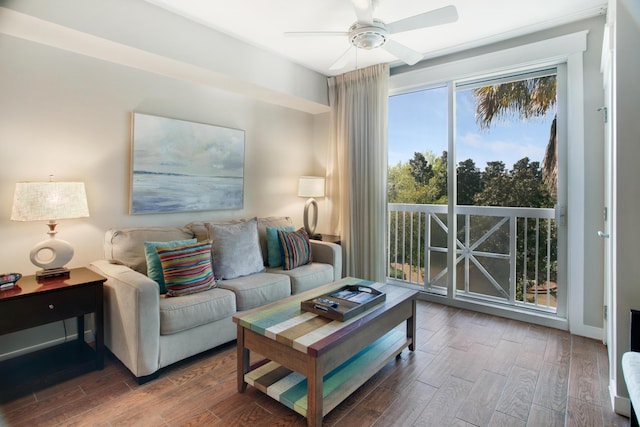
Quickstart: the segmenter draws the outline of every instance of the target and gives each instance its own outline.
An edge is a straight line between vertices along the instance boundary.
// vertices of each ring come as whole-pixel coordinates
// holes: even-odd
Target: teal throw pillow
[[[282,266],[282,258],[280,250],[280,245],[278,235],[278,230],[287,231],[295,231],[295,226],[280,226],[278,227],[266,227],[267,255],[267,262],[268,267],[272,268]]]
[[[167,291],[164,278],[162,266],[156,249],[158,246],[169,247],[176,247],[188,244],[196,243],[198,239],[191,239],[163,242],[144,242],[144,246],[147,268],[147,276],[158,283],[160,288],[160,294],[165,294]]]

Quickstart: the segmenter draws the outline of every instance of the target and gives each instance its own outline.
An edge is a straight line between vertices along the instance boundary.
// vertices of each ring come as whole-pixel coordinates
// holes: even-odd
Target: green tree
[[[428,151],[421,153],[415,153],[414,158],[405,163],[399,162],[396,166],[388,167],[388,199],[389,203],[434,204],[439,204],[446,203],[446,159],[443,164],[442,158],[438,158],[432,153]],[[443,172],[444,174],[444,186],[441,184]]]
[[[411,168],[409,164],[400,162],[395,166],[389,167],[388,172],[388,203],[416,203],[419,198],[417,194],[418,190],[418,186],[411,172]]]
[[[448,204],[448,198],[447,178],[448,174],[448,163],[447,151],[443,151],[442,155],[434,160],[434,165],[433,169],[434,175],[431,181],[431,185],[433,186],[434,198],[434,204]]]
[[[411,172],[414,178],[417,183],[423,185],[427,185],[429,181],[433,176],[433,166],[429,163],[424,154],[419,152],[414,152],[414,158],[408,161],[411,167]]]
[[[553,203],[546,187],[543,182],[542,175],[539,162],[530,162],[529,158],[525,157],[514,164],[512,171],[504,169],[504,162],[489,162],[483,174],[482,181],[482,190],[475,195],[474,205],[493,206],[532,207],[552,207]]]
[[[494,121],[506,119],[515,116],[525,119],[541,117],[554,107],[556,103],[556,77],[554,75],[544,77],[527,79],[506,83],[484,86],[472,90],[476,100],[476,120],[482,129],[488,129]]]
[[[511,206],[534,207],[553,207],[547,188],[545,187],[539,162],[530,162],[529,158],[525,157],[514,164],[511,174],[512,187],[511,188]]]
[[[482,175],[472,159],[468,159],[459,163],[457,169],[457,205],[473,205],[475,195],[482,190]]]
[[[505,164],[501,161],[491,161],[486,163],[487,165],[483,174],[483,181],[491,180],[492,179],[504,175],[506,172]]]

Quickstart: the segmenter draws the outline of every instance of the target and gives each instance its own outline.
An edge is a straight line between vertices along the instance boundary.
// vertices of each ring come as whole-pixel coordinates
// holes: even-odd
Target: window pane
[[[389,203],[447,204],[446,156],[447,144],[447,87],[439,87],[430,89],[393,96],[389,98],[388,151],[389,177],[388,175],[389,189],[388,199]]]
[[[551,170],[556,170],[555,163],[555,138],[556,95],[556,79],[555,74],[517,80],[503,79],[481,85],[466,84],[463,89],[456,90],[456,131],[457,205],[540,207],[553,207],[555,203],[555,182],[550,175],[549,186],[544,182],[542,169],[547,147],[553,155],[548,162]]]
[[[446,287],[446,231],[442,225],[447,223],[446,214],[433,212],[432,205],[447,205],[447,162],[448,128],[447,87],[439,87],[389,97],[388,151],[388,200],[390,204],[389,221],[389,278],[407,283]],[[393,204],[408,204],[412,206],[408,212],[404,211],[405,207]],[[435,253],[428,249],[432,244],[438,246]]]

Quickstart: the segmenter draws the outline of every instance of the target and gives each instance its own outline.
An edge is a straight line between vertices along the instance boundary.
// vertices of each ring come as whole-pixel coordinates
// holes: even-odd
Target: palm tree
[[[473,89],[473,94],[476,100],[476,120],[481,129],[488,129],[494,121],[507,119],[514,116],[524,119],[540,117],[556,106],[556,75],[551,76],[539,77],[487,86]],[[542,166],[542,173],[544,181],[550,193],[555,196],[557,192],[557,150],[556,117],[555,115],[550,130],[550,134]]]

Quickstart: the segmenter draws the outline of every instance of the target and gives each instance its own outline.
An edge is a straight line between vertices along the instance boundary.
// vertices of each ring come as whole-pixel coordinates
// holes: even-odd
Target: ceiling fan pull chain
[[[358,67],[358,49],[355,49],[355,68],[357,71]]]

